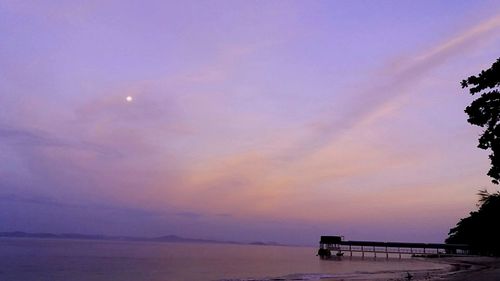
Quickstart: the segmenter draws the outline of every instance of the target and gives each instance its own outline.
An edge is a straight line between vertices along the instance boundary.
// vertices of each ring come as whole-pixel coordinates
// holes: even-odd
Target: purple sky
[[[476,148],[479,130],[467,124],[464,108],[472,99],[459,85],[460,80],[490,66],[500,55],[500,4],[496,1],[81,1],[8,1],[0,1],[0,231],[48,231],[155,236],[166,234],[245,241],[270,240],[289,243],[314,244],[322,234],[342,234],[351,239],[442,242],[455,222],[475,208],[478,188],[494,188],[486,175],[489,163],[486,152]]]

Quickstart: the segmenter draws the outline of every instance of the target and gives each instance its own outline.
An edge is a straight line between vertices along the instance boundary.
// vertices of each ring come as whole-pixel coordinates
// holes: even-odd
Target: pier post
[[[349,245],[350,256],[352,257],[352,251],[351,246],[353,245]]]
[[[373,249],[375,260],[377,256],[376,253],[377,253],[375,247],[376,246],[373,246]]]
[[[389,257],[388,252],[388,248],[386,245],[385,249],[386,255],[386,259],[390,258]]]
[[[399,259],[401,259],[401,251],[399,247],[398,248]]]
[[[365,247],[361,246],[362,256],[363,259],[364,257],[364,248]]]

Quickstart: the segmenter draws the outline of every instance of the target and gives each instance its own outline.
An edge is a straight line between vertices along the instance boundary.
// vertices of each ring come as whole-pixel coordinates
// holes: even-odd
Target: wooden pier
[[[360,253],[363,258],[367,255],[377,258],[379,255],[389,259],[389,255],[394,255],[400,258],[404,255],[417,256],[438,256],[436,257],[451,255],[455,256],[460,255],[470,255],[471,253],[469,245],[458,244],[417,243],[389,242],[363,241],[345,241],[342,236],[321,236],[320,247],[317,254],[322,258],[327,258],[334,254],[338,256],[343,256],[346,252],[352,257],[354,253]]]

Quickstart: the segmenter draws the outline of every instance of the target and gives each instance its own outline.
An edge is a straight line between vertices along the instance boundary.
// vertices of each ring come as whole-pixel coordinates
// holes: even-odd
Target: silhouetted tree
[[[462,88],[469,88],[470,94],[473,95],[480,93],[480,97],[473,101],[465,110],[469,117],[467,122],[485,128],[484,133],[480,136],[478,147],[482,149],[490,149],[491,153],[489,156],[491,163],[491,167],[488,174],[492,179],[492,183],[499,184],[500,176],[500,94],[499,90],[500,84],[500,57],[489,69],[481,71],[477,76],[471,76],[461,82]],[[478,194],[479,196],[478,210],[471,212],[469,217],[461,219],[454,228],[450,229],[449,236],[444,242],[454,244],[469,244],[476,253],[484,255],[493,255],[500,256],[500,192],[490,194],[487,190],[480,190]]]
[[[476,253],[484,255],[491,255],[500,256],[500,192],[498,192],[491,194],[485,190],[481,190],[478,194],[480,196],[479,203],[479,207],[478,211],[471,212],[469,217],[461,219],[454,228],[450,229],[449,236],[446,240],[446,243],[455,244],[469,244]]]
[[[462,88],[469,88],[470,94],[473,95],[480,93],[480,97],[473,101],[465,110],[469,117],[467,122],[485,128],[484,133],[480,136],[478,147],[482,149],[490,149],[491,153],[489,156],[491,163],[491,167],[487,175],[493,178],[492,182],[498,185],[500,178],[500,95],[499,91],[500,81],[500,57],[489,69],[481,71],[477,76],[471,76],[461,82]]]

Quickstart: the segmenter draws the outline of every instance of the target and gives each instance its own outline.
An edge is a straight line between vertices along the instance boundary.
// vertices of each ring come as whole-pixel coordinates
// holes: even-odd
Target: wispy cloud
[[[204,215],[200,213],[190,212],[177,212],[179,213],[175,213],[175,215],[181,217],[191,219],[198,219],[204,216]]]
[[[442,206],[418,197],[421,191],[438,198],[454,188],[462,189],[451,202],[457,206],[467,194],[466,185],[471,185],[480,178],[464,171],[480,162],[467,160],[472,154],[460,151],[467,140],[454,140],[456,147],[443,151],[446,139],[435,145],[421,137],[426,133],[434,140],[445,130],[426,127],[421,104],[409,106],[409,102],[422,103],[431,90],[426,83],[437,83],[440,88],[450,89],[455,81],[434,81],[435,74],[456,64],[469,65],[467,54],[488,48],[500,39],[500,15],[463,30],[449,30],[463,24],[465,14],[450,14],[447,21],[435,18],[441,33],[454,35],[437,41],[436,34],[428,35],[429,25],[412,13],[401,27],[388,28],[392,17],[365,15],[354,20],[346,14],[338,13],[343,4],[328,5],[323,3],[311,6],[304,2],[275,6],[220,2],[204,6],[161,1],[139,8],[118,0],[116,3],[54,6],[45,4],[9,2],[0,13],[11,25],[4,55],[9,61],[0,99],[7,106],[0,113],[0,154],[3,158],[0,182],[8,194],[0,195],[1,205],[18,205],[19,216],[30,210],[39,219],[37,211],[66,213],[67,222],[75,224],[71,214],[79,214],[91,224],[99,214],[111,215],[101,225],[117,220],[128,230],[130,217],[151,229],[171,223],[171,228],[186,228],[195,232],[198,225],[211,225],[214,234],[248,222],[244,232],[254,227],[259,230],[278,225],[338,225],[350,218],[366,226],[374,216],[388,217],[396,210],[400,218],[423,206],[426,216],[434,210],[449,211],[453,206]],[[370,44],[384,31],[393,40],[386,44]],[[421,12],[429,11],[431,4],[419,5]],[[349,4],[343,12],[357,9],[357,4]],[[432,107],[450,119],[456,117]],[[390,14],[407,13],[406,7]],[[133,96],[133,102],[126,102],[125,96]],[[457,4],[457,11],[466,9]]]
[[[36,147],[38,146],[57,147],[66,149],[83,150],[110,156],[119,156],[120,154],[112,149],[94,143],[82,141],[72,141],[54,136],[41,130],[36,129],[14,128],[10,126],[0,126],[0,138],[5,143],[13,145],[30,146]]]
[[[499,16],[460,32],[456,35],[424,50],[411,57],[401,59],[399,66],[393,69],[392,66],[379,70],[386,78],[376,77],[366,83],[371,86],[358,92],[353,92],[352,103],[345,107],[349,109],[343,112],[343,118],[336,120],[328,114],[320,117],[314,130],[308,130],[309,134],[297,138],[287,138],[277,134],[270,137],[275,143],[265,143],[274,149],[266,150],[259,146],[218,158],[196,166],[185,175],[187,188],[179,188],[175,195],[180,205],[194,203],[206,212],[222,212],[230,209],[239,215],[261,214],[264,217],[274,213],[277,217],[286,215],[279,210],[290,208],[286,202],[301,205],[301,202],[312,201],[304,205],[312,208],[308,210],[308,217],[312,213],[318,214],[315,217],[321,217],[321,212],[307,205],[315,201],[321,207],[328,202],[322,202],[319,198],[323,185],[327,184],[336,191],[339,199],[349,197],[349,192],[337,186],[350,178],[364,178],[380,173],[385,175],[399,167],[425,165],[426,161],[438,161],[432,154],[437,152],[429,148],[426,151],[414,151],[410,153],[390,155],[388,149],[376,148],[363,142],[363,134],[370,131],[379,118],[386,118],[398,112],[403,97],[408,95],[410,89],[448,61],[462,55],[462,52],[478,47],[475,42],[480,39],[499,38],[497,30],[500,29]],[[298,208],[288,214],[289,216],[303,217],[303,212]],[[331,197],[328,201],[337,200]]]
[[[412,55],[404,58],[399,58],[396,64],[392,62],[382,69],[376,77],[362,83],[369,86],[359,91],[350,93],[352,103],[343,107],[349,109],[342,112],[344,118],[336,121],[332,115],[325,114],[316,122],[317,132],[310,139],[331,141],[332,137],[340,136],[354,126],[371,124],[375,119],[397,111],[394,106],[400,98],[406,95],[411,87],[415,86],[436,69],[452,58],[464,55],[465,51],[481,47],[480,42],[490,38],[500,38],[500,16],[498,15],[465,30],[459,31],[456,35]]]

